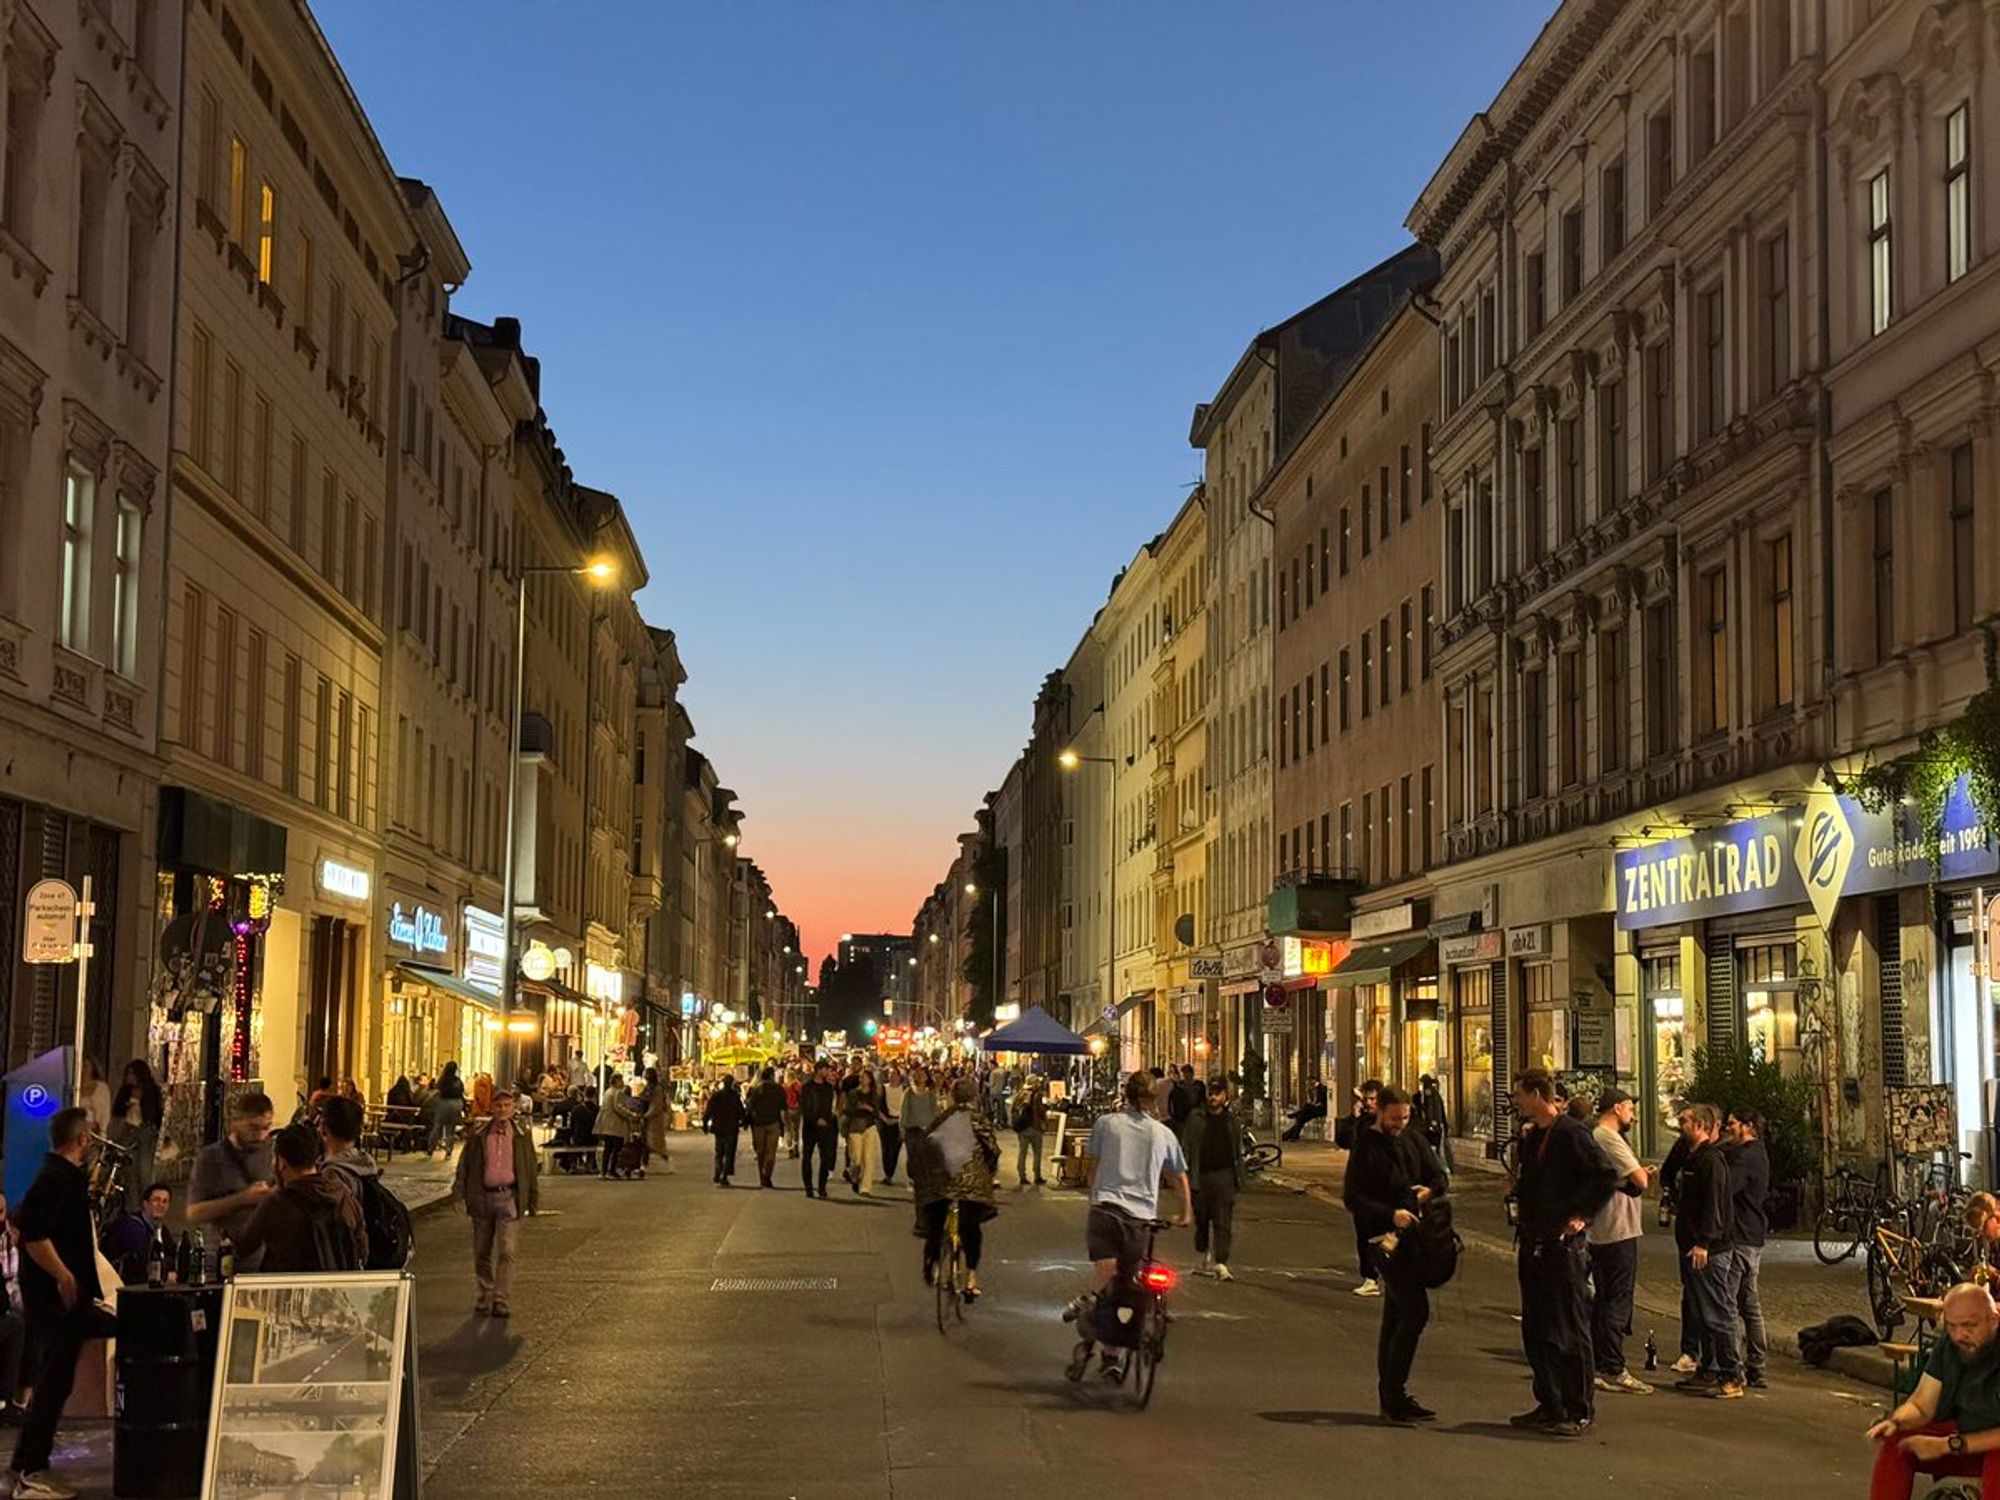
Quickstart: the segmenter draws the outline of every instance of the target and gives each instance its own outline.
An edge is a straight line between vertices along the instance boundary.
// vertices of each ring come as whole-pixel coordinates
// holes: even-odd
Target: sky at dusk
[[[454,305],[470,317],[519,316],[554,429],[579,480],[621,495],[651,566],[644,614],[679,634],[697,740],[746,809],[745,840],[816,959],[845,931],[904,931],[1026,739],[1035,688],[1068,657],[1119,568],[1171,518],[1201,467],[1186,439],[1192,407],[1214,393],[1252,336],[1405,244],[1406,211],[1469,117],[1488,103],[1554,8],[1553,0],[703,0],[315,0],[315,10],[397,169],[434,185],[475,267]]]

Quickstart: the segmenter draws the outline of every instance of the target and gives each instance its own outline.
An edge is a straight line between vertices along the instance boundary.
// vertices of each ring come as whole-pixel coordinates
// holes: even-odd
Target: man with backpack
[[[358,1144],[363,1122],[362,1106],[349,1099],[335,1095],[322,1105],[317,1125],[324,1152],[320,1171],[347,1186],[361,1208],[369,1248],[363,1268],[371,1271],[403,1269],[413,1251],[414,1237],[408,1209],[384,1183],[379,1165]]]
[[[517,1097],[509,1091],[495,1095],[491,1116],[470,1129],[461,1150],[454,1179],[453,1205],[471,1218],[477,1283],[476,1315],[509,1318],[519,1218],[536,1212],[538,1205],[538,1157],[527,1127],[516,1121]]]
[[[1384,1304],[1377,1354],[1379,1404],[1382,1418],[1397,1425],[1434,1420],[1436,1414],[1410,1397],[1406,1386],[1420,1337],[1429,1317],[1429,1289],[1449,1278],[1456,1255],[1439,1256],[1428,1241],[1441,1233],[1456,1250],[1444,1201],[1450,1182],[1441,1161],[1421,1132],[1410,1130],[1412,1107],[1407,1095],[1392,1086],[1378,1088],[1374,1122],[1357,1129],[1344,1181],[1343,1200],[1355,1220],[1357,1236],[1374,1250]]]
[[[239,1255],[260,1256],[259,1270],[267,1274],[353,1271],[367,1264],[368,1244],[360,1204],[342,1181],[319,1171],[320,1140],[312,1128],[301,1123],[287,1126],[275,1136],[274,1153],[280,1187],[264,1199],[236,1244]]]

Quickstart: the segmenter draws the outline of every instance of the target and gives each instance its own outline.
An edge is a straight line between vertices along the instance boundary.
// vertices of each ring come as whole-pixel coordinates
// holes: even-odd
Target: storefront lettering
[[[391,943],[419,953],[446,954],[449,946],[449,936],[442,916],[420,905],[407,910],[399,902],[392,904],[388,927],[388,936]]]
[[[465,944],[464,979],[476,987],[496,996],[502,992],[504,978],[505,940],[504,921],[500,916],[477,907],[467,905],[464,909]]]

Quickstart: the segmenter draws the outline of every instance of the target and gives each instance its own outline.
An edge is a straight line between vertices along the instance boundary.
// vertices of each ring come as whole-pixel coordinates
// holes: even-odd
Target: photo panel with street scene
[[[358,1495],[387,1494],[388,1435],[380,1433],[287,1433],[220,1436],[215,1447],[210,1500],[265,1500],[278,1496],[288,1500],[354,1500]]]
[[[223,1378],[226,1386],[374,1383],[390,1381],[398,1359],[404,1314],[404,1284],[394,1275],[364,1278],[342,1277],[245,1278],[234,1284]]]
[[[388,1382],[367,1383],[303,1384],[292,1386],[257,1384],[224,1387],[221,1410],[223,1430],[238,1436],[292,1433],[383,1433],[389,1428]]]

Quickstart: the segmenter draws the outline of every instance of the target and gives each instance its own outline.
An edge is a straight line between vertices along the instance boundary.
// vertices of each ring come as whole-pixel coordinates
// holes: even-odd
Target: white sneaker
[[[14,1476],[13,1493],[17,1500],[76,1500],[77,1492],[56,1480],[48,1470],[44,1470]]]
[[[1691,1355],[1682,1354],[1670,1367],[1673,1371],[1683,1374],[1694,1374],[1699,1367],[1697,1362]]]
[[[1595,1389],[1612,1393],[1651,1394],[1653,1387],[1635,1377],[1628,1371],[1622,1371],[1614,1379],[1596,1375],[1593,1382]]]
[[[1214,1266],[1213,1274],[1218,1281],[1229,1282],[1235,1280],[1226,1263],[1219,1263]]]
[[[1378,1280],[1369,1279],[1361,1282],[1354,1290],[1354,1295],[1364,1297],[1381,1297],[1382,1289]]]

